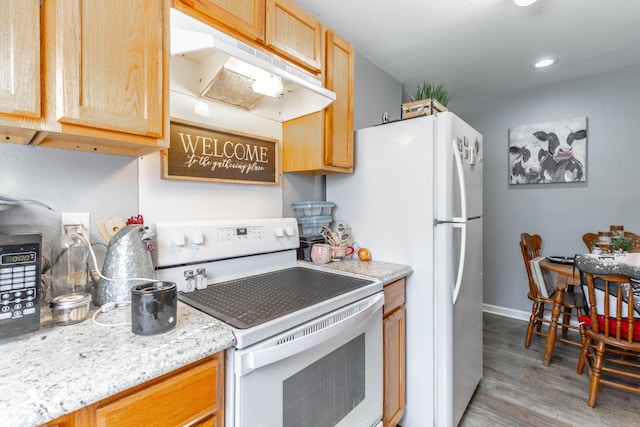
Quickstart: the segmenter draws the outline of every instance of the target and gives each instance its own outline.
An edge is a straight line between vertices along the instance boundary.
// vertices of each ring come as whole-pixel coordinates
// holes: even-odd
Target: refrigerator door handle
[[[461,212],[461,218],[454,218],[454,221],[458,222],[467,220],[467,207],[466,186],[464,170],[462,160],[456,139],[454,138],[452,141],[452,151],[454,158],[457,173],[458,177],[460,200]]]
[[[467,224],[463,223],[457,223],[452,226],[461,229],[461,235],[460,250],[458,270],[455,285],[453,291],[453,303],[455,306],[459,294],[462,283],[464,273],[464,269],[466,253],[467,237]]]

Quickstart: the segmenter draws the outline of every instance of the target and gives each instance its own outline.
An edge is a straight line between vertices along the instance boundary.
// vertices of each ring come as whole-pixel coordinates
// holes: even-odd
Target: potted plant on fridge
[[[418,85],[414,93],[408,95],[412,102],[402,104],[402,119],[425,115],[437,114],[438,112],[447,111],[446,107],[451,98],[451,95],[446,87],[440,82],[431,82],[423,81],[423,83]]]

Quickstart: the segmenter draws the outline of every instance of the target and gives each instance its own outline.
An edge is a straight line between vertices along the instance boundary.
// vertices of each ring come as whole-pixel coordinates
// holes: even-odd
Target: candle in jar
[[[602,231],[598,233],[598,245],[611,245],[612,243],[612,232],[608,231]]]

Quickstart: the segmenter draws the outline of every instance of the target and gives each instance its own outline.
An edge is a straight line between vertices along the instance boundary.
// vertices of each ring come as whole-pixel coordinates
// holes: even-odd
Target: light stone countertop
[[[130,326],[103,327],[95,324],[90,318],[76,325],[56,326],[51,324],[50,308],[46,307],[41,310],[41,326],[39,331],[12,338],[0,339],[0,351],[3,359],[0,368],[0,414],[13,414],[10,424],[14,427],[27,427],[36,426],[167,373],[235,345],[235,336],[225,324],[179,301],[177,326],[168,332],[151,336],[141,336],[133,334]],[[409,266],[378,261],[363,262],[355,258],[320,265],[304,261],[297,261],[308,267],[329,271],[337,271],[357,276],[377,278],[386,284],[411,274],[413,270]],[[118,323],[130,320],[130,307],[123,307],[97,316],[101,323]]]
[[[373,260],[365,262],[361,261],[357,258],[346,258],[339,261],[334,261],[324,264],[317,264],[307,261],[298,261],[301,263],[325,270],[335,270],[356,275],[371,277],[380,279],[385,285],[413,273],[413,269],[410,266]]]
[[[11,338],[0,339],[0,352],[2,359],[0,366],[0,412],[4,416],[1,425],[8,421],[12,427],[25,427],[36,426],[167,373],[235,345],[235,337],[223,323],[179,301],[177,325],[171,330],[161,334],[150,336],[133,335],[130,324],[126,326],[106,327],[97,325],[89,318],[78,324],[62,326],[52,326],[50,310],[47,306],[41,310],[41,326],[39,331]],[[112,324],[130,321],[130,306],[115,309],[97,316],[98,321]]]

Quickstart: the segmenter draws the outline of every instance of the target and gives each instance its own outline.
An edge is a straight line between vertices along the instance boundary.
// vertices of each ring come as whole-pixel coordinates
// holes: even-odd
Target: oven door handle
[[[243,355],[239,374],[244,375],[254,370],[274,363],[305,351],[318,345],[345,332],[354,326],[365,322],[370,318],[378,311],[382,309],[384,302],[384,295],[380,293],[373,297],[369,306],[358,312],[337,322],[308,335],[294,339],[283,344],[272,346],[262,350],[250,351]]]

